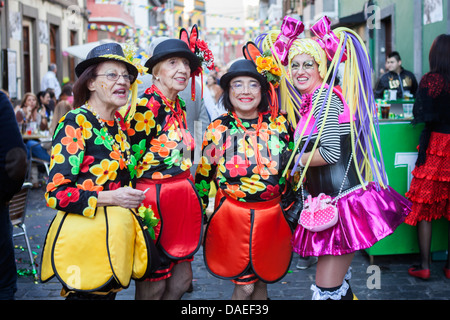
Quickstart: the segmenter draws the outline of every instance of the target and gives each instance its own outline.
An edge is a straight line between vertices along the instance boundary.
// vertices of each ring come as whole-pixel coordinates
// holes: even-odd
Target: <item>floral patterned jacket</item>
[[[185,104],[183,100],[179,98],[175,103],[171,102],[164,97],[154,85],[147,89],[142,97],[137,104],[135,113],[128,130],[132,145],[132,152],[135,157],[137,162],[137,178],[158,179],[163,179],[172,177],[188,170],[192,165],[193,153],[195,145],[194,140],[186,127],[185,112]]]
[[[269,113],[263,114],[258,138],[255,134],[259,119],[236,121],[235,115],[229,113],[219,117],[209,125],[205,133],[202,148],[202,156],[196,172],[195,185],[202,199],[204,209],[208,206],[209,200],[210,182],[215,179],[219,188],[231,197],[240,201],[249,202],[265,201],[273,199],[281,195],[286,179],[282,178],[282,174],[291,154],[293,147],[293,131],[291,126],[284,116],[280,114],[272,121]],[[239,126],[239,121],[246,130]],[[261,165],[258,166],[258,158]]]
[[[54,133],[52,147],[49,178],[45,195],[48,207],[67,212],[75,213],[90,217],[94,216],[97,203],[98,191],[113,190],[125,186],[134,186],[133,173],[136,163],[132,154],[128,168],[126,161],[126,150],[131,147],[124,131],[118,129],[118,125],[114,120],[105,122],[103,128],[92,112],[83,107],[80,107],[67,113],[60,121]],[[114,148],[114,144],[120,147],[121,152]],[[120,126],[124,126],[122,121]],[[108,138],[113,138],[115,142]]]

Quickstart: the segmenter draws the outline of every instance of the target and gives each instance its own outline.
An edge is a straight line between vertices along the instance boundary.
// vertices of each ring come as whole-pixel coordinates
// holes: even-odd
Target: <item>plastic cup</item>
[[[381,108],[381,115],[382,119],[389,119],[390,105],[382,105]]]
[[[413,104],[403,104],[403,108],[404,118],[412,118],[413,116],[412,109],[413,111]]]

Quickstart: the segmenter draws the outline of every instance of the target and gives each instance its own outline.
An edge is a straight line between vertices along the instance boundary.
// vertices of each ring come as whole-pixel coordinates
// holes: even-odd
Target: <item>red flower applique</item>
[[[239,156],[235,154],[225,165],[226,169],[230,172],[230,177],[243,176],[247,175],[247,169],[250,164],[249,162],[247,165],[246,161]]]
[[[83,158],[83,161],[80,166],[80,171],[84,173],[88,172],[90,164],[92,164],[94,161],[94,157],[89,155]]]
[[[61,202],[59,203],[61,207],[66,207],[69,203],[78,201],[79,199],[79,189],[71,187],[69,187],[64,190],[57,193],[55,197]]]
[[[274,198],[278,197],[280,193],[279,190],[279,185],[274,186],[268,185],[266,191],[261,194],[261,199],[268,200],[274,199]]]

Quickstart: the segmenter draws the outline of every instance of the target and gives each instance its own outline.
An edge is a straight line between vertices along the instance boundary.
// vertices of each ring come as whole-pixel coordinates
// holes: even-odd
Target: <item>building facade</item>
[[[429,70],[428,59],[429,50],[433,41],[439,34],[450,33],[450,9],[448,0],[354,0],[284,0],[283,15],[291,15],[303,21],[305,25],[305,34],[309,35],[309,27],[326,14],[332,20],[332,29],[341,26],[350,28],[359,34],[364,41],[371,57],[374,72],[373,77],[375,81],[385,69],[386,56],[393,51],[399,51],[404,68],[413,72],[418,80]]]
[[[87,13],[85,0],[10,0],[1,2],[0,11],[0,31],[1,65],[2,74],[0,78],[0,87],[8,92],[13,100],[20,100],[26,92],[39,93],[41,79],[48,69],[49,64],[54,63],[58,66],[57,76],[60,81],[75,81],[75,76],[73,72],[76,61],[69,56],[63,54],[63,49],[68,46],[84,43],[86,39]]]
[[[133,36],[135,27],[135,23],[133,3],[131,1],[111,0],[87,0],[87,9],[89,13],[89,20],[87,42],[93,42],[105,39],[110,39],[119,42],[125,42],[128,38]]]

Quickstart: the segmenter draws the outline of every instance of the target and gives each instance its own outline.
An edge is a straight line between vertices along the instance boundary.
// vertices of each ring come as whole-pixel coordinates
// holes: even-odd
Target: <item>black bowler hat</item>
[[[238,60],[231,65],[227,73],[222,76],[220,80],[220,86],[225,90],[228,86],[230,81],[234,78],[240,76],[249,76],[254,78],[259,81],[261,86],[263,90],[268,90],[268,84],[266,78],[257,71],[255,63],[253,61],[245,59],[240,59],[242,60]]]
[[[107,43],[98,46],[92,49],[88,54],[85,60],[81,62],[76,66],[75,71],[77,76],[80,77],[83,72],[90,66],[106,61],[117,61],[125,63],[128,71],[136,80],[138,73],[138,69],[131,63],[126,59],[121,45],[117,43]]]
[[[151,74],[154,66],[158,63],[162,61],[171,57],[182,57],[188,59],[189,61],[191,72],[193,72],[200,66],[200,62],[198,57],[190,50],[187,44],[183,41],[179,39],[167,39],[156,46],[151,57],[147,61],[144,66],[148,68],[148,73]]]

